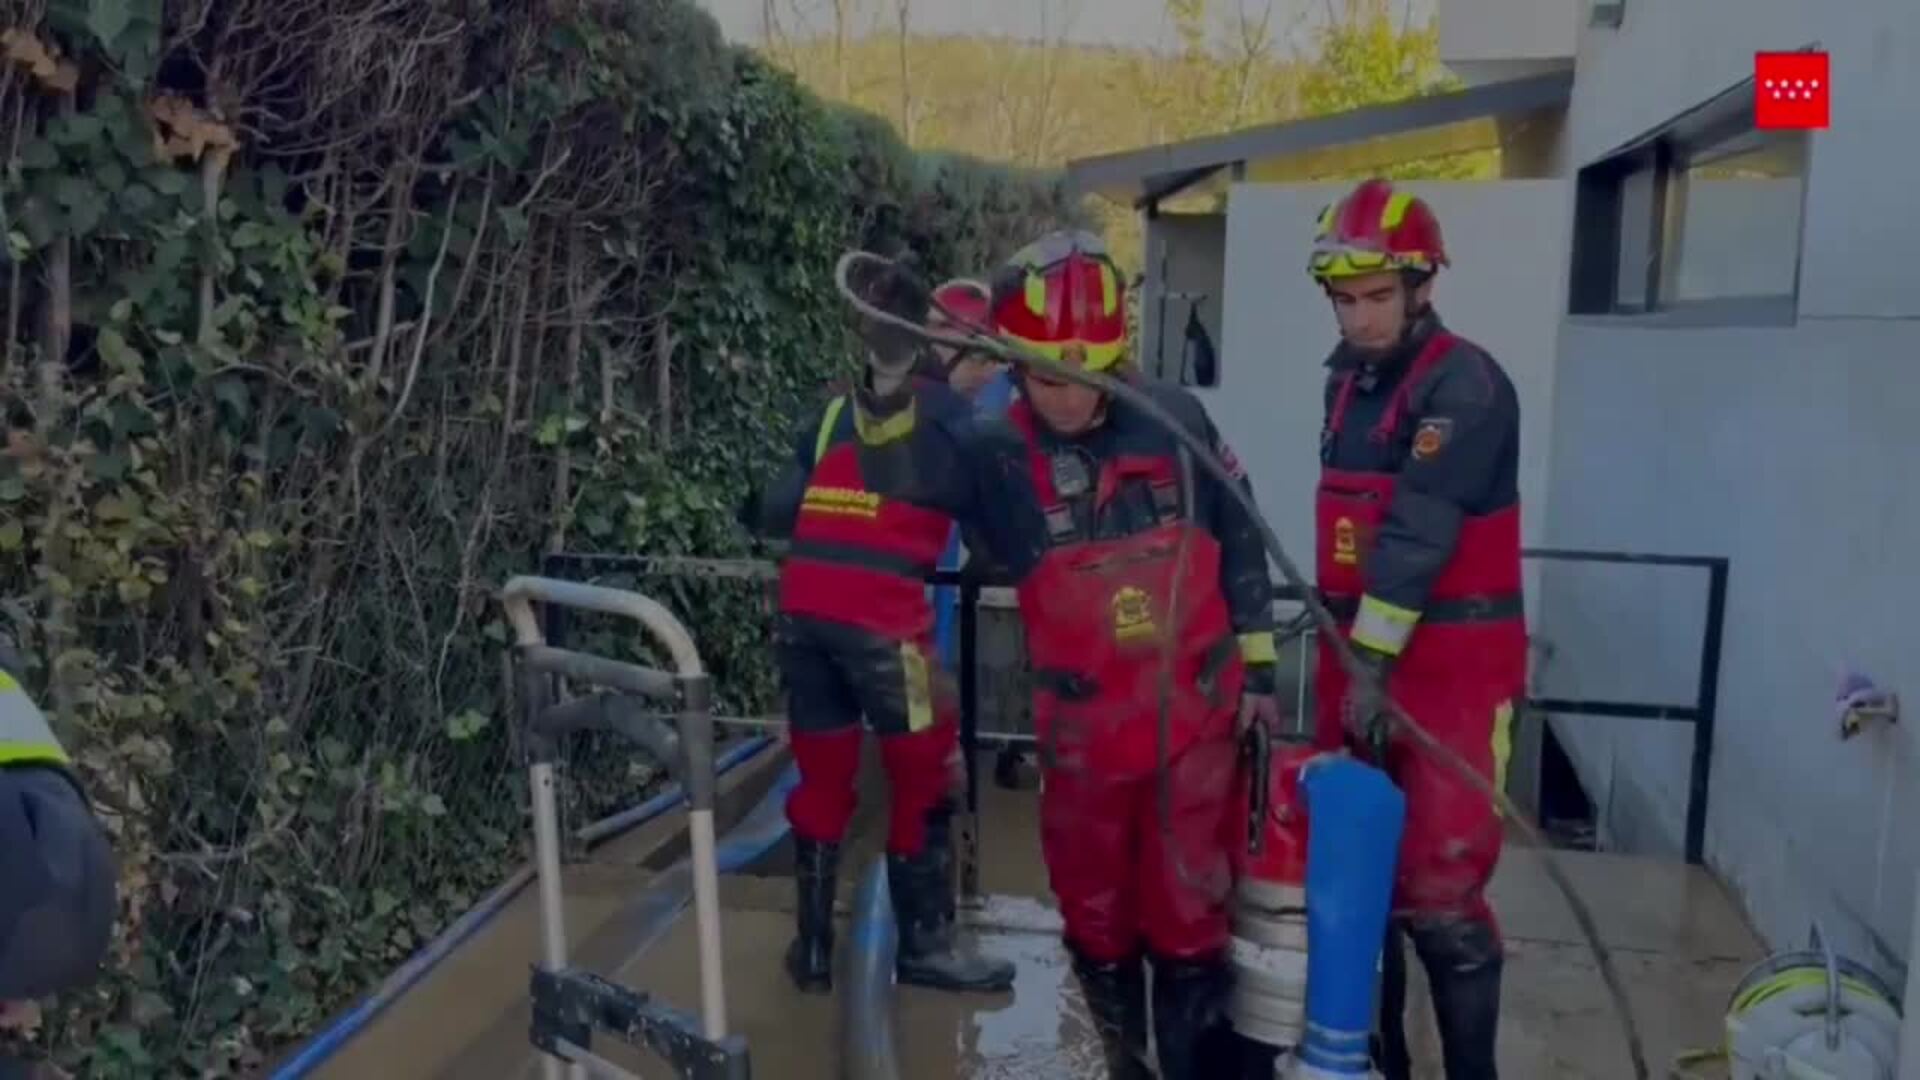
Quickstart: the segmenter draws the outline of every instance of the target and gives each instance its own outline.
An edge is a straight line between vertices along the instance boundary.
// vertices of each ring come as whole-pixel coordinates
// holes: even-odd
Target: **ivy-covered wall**
[[[941,271],[973,271],[1038,230],[1076,216],[1052,177],[909,153],[880,121],[828,108],[751,55],[729,48],[689,0],[13,0],[0,15],[0,201],[7,249],[0,270],[0,383],[7,429],[0,469],[0,605],[36,666],[30,684],[56,721],[112,831],[123,866],[124,912],[109,973],[52,1006],[32,1048],[86,1077],[242,1074],[374,983],[523,857],[524,799],[500,692],[503,641],[490,590],[548,550],[737,555],[731,505],[780,452],[791,419],[852,356],[831,268],[848,245],[913,244]],[[710,655],[726,710],[761,712],[773,704],[755,596],[685,585],[667,591]],[[653,776],[623,756],[578,757],[569,788],[578,820],[635,799]]]

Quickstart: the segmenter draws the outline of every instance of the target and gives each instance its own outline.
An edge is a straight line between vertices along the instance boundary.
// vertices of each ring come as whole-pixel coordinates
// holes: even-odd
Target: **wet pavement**
[[[1020,975],[1010,994],[961,996],[903,987],[896,990],[896,1040],[906,1080],[1071,1080],[1101,1076],[1097,1049],[1062,949],[1038,849],[1034,793],[996,788],[983,775],[980,838],[982,903],[966,911],[984,951],[1016,961]],[[1718,1042],[1726,994],[1762,949],[1720,887],[1697,868],[1618,856],[1557,852],[1595,911],[1629,990],[1657,1075],[1678,1050]],[[534,1077],[540,1075],[527,1046],[526,971],[537,949],[531,890],[317,1073],[323,1077]],[[1500,1047],[1503,1076],[1611,1080],[1630,1075],[1603,987],[1570,915],[1542,871],[1540,853],[1510,846],[1494,890],[1510,947]],[[792,888],[783,851],[722,882],[726,978],[731,1028],[746,1034],[759,1080],[838,1080],[842,1023],[838,998],[794,993],[779,965],[792,931]],[[570,931],[576,962],[692,1011],[698,1001],[693,927],[690,912],[621,971],[633,943],[620,913],[655,877],[681,818],[676,814],[614,842],[568,872]],[[867,798],[842,863],[842,915],[884,832],[879,798]],[[1415,963],[1411,1033],[1418,1057],[1438,1058]],[[672,1075],[660,1063],[596,1039],[596,1050],[654,1080]],[[765,788],[782,762],[763,759],[728,780],[737,789]],[[865,792],[885,791],[870,775]],[[1415,1075],[1439,1080],[1437,1067]]]

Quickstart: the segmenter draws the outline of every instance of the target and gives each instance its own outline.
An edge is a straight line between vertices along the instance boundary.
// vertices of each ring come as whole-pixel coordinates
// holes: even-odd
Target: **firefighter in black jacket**
[[[1329,361],[1317,519],[1317,582],[1362,661],[1389,680],[1390,693],[1423,728],[1498,785],[1503,780],[1514,708],[1524,691],[1526,668],[1518,487],[1519,407],[1513,384],[1491,356],[1445,329],[1430,304],[1432,277],[1447,261],[1437,218],[1423,200],[1371,179],[1324,211],[1309,268],[1333,303],[1343,340]],[[1501,937],[1484,893],[1500,854],[1503,827],[1491,802],[1441,763],[1396,739],[1386,744],[1386,767],[1407,796],[1407,817],[1399,856],[1394,914],[1427,971],[1449,1080],[1492,1080],[1502,963]],[[1383,744],[1380,701],[1368,690],[1352,686],[1329,648],[1322,646],[1317,674],[1317,738],[1330,749],[1353,741],[1370,750]],[[1383,1070],[1390,1080],[1409,1074],[1394,985],[1404,964],[1397,935],[1389,944]]]
[[[958,770],[957,710],[933,642],[934,614],[924,581],[935,568],[957,519],[981,547],[1017,573],[1039,528],[1013,524],[1012,514],[1037,515],[1011,430],[975,418],[969,403],[945,385],[920,342],[896,328],[863,322],[861,334],[872,355],[865,383],[854,393],[833,398],[800,434],[785,473],[743,514],[754,532],[792,539],[781,565],[775,649],[787,696],[792,748],[801,777],[786,806],[797,848],[797,935],[786,957],[788,972],[803,991],[831,988],[832,917],[839,846],[855,808],[862,719],[878,738],[890,788],[888,875],[899,932],[897,975],[905,983],[954,990],[998,991],[1012,986],[1013,965],[979,955],[956,940],[950,828]],[[866,300],[889,314],[924,323],[927,297],[903,274],[888,273],[864,289]]]

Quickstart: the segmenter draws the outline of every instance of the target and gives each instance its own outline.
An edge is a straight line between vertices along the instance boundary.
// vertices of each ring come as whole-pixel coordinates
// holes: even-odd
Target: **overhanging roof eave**
[[[1224,134],[1076,160],[1067,166],[1068,183],[1077,192],[1108,195],[1121,190],[1132,191],[1137,204],[1163,188],[1178,189],[1177,178],[1189,174],[1200,176],[1235,163],[1276,157],[1477,119],[1565,107],[1571,100],[1573,72],[1553,72],[1315,117],[1249,128]]]

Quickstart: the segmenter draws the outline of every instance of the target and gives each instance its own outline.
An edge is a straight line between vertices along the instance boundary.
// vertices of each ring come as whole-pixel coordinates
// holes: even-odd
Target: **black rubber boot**
[[[1482,921],[1457,919],[1416,924],[1407,929],[1428,976],[1442,1046],[1447,1080],[1497,1080],[1496,1049],[1503,958],[1502,947],[1494,928]]]
[[[1407,983],[1406,937],[1397,924],[1389,924],[1383,949],[1377,1032],[1373,1047],[1374,1064],[1384,1080],[1411,1080],[1411,1061],[1405,1027]]]
[[[1160,1080],[1205,1080],[1232,1075],[1240,1044],[1227,1019],[1226,1007],[1232,979],[1231,970],[1224,957],[1205,961],[1176,961],[1157,957],[1153,958],[1152,1017]]]
[[[889,886],[898,930],[896,973],[901,983],[951,991],[996,992],[1012,988],[1016,969],[1011,962],[983,956],[961,939],[956,921],[950,829],[951,808],[943,806],[929,814],[922,851],[915,856],[888,855]]]
[[[1237,1080],[1274,1080],[1281,1053],[1280,1048],[1245,1037],[1235,1031],[1229,1035],[1236,1047],[1234,1053],[1235,1071],[1225,1074]]]
[[[794,839],[796,867],[796,937],[787,950],[785,962],[789,974],[798,989],[811,993],[825,993],[831,991],[834,936],[833,920],[839,845],[806,840],[796,835]]]
[[[1138,957],[1115,963],[1096,962],[1075,954],[1072,962],[1107,1062],[1107,1080],[1152,1080],[1153,1074],[1147,1064],[1147,1005],[1144,966]]]

